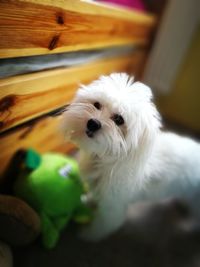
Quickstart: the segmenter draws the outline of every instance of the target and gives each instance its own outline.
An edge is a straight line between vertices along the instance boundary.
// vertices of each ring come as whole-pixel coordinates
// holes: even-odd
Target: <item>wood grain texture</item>
[[[57,53],[68,51],[75,51],[83,49],[90,49],[127,44],[137,44],[144,45],[149,42],[149,37],[152,31],[155,21],[154,17],[140,13],[103,7],[103,6],[75,0],[58,0],[54,1],[48,0],[5,0],[0,0],[0,58],[14,57],[35,55]]]
[[[0,163],[1,161],[0,168],[0,175],[2,175],[6,168],[11,158],[17,150],[24,148],[24,149],[29,148],[35,148],[38,152],[43,153],[48,151],[52,151],[65,153],[75,148],[73,145],[69,144],[65,141],[63,136],[59,128],[61,116],[57,117],[48,117],[34,121],[33,121],[27,125],[22,127],[3,135],[0,135]]]
[[[71,11],[85,14],[94,15],[100,15],[107,16],[120,19],[123,19],[136,22],[135,21],[135,20],[144,22],[148,23],[152,23],[152,21],[156,18],[152,15],[154,14],[146,13],[133,9],[126,8],[121,6],[113,5],[111,3],[95,2],[91,2],[91,0],[55,0],[19,0],[24,2],[40,4],[46,6],[50,6],[60,8]]]
[[[0,80],[0,130],[1,132],[13,127],[38,116],[65,105],[70,102],[80,84],[86,84],[103,74],[108,74],[112,72],[119,72],[124,71],[136,75],[140,70],[145,57],[145,51],[139,49],[138,51],[130,55],[96,61],[95,63],[90,63],[86,65],[77,67],[58,69],[23,75],[13,77]]]

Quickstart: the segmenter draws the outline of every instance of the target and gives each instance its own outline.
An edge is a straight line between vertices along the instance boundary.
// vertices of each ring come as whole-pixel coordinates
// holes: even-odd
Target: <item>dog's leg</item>
[[[126,216],[126,206],[121,203],[116,200],[118,199],[111,198],[110,196],[104,198],[99,201],[99,205],[96,211],[94,220],[87,226],[84,227],[81,232],[80,236],[84,239],[90,241],[97,241],[106,237],[110,234],[119,229],[125,220]]]

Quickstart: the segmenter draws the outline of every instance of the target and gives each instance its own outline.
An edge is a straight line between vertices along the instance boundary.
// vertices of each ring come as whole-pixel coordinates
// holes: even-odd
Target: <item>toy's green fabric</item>
[[[25,161],[25,170],[20,175],[15,185],[15,191],[16,195],[22,198],[34,208],[40,215],[42,227],[42,237],[43,243],[46,248],[53,248],[56,244],[59,238],[60,232],[66,225],[70,219],[74,219],[80,222],[85,222],[90,220],[92,216],[91,210],[84,205],[81,201],[81,197],[84,193],[84,187],[82,182],[81,182],[79,170],[78,166],[75,160],[60,154],[50,153],[41,156],[32,150],[28,150]]]

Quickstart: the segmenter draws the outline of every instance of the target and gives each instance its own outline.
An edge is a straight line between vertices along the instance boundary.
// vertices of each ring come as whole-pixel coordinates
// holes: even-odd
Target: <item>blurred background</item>
[[[152,87],[157,97],[157,102],[160,109],[166,119],[171,122],[199,134],[200,132],[200,92],[199,88],[200,76],[200,29],[199,25],[200,13],[200,2],[195,0],[190,1],[184,0],[182,1],[166,1],[163,12],[148,60],[145,68],[143,77],[144,81]]]
[[[144,82],[150,86],[154,92],[157,105],[165,120],[168,125],[174,127],[178,130],[190,133],[196,136],[200,136],[200,47],[200,2],[197,0],[165,0],[161,1],[157,0],[105,0],[100,2],[105,2],[129,8],[133,8],[142,11],[147,11],[157,16],[157,26],[152,37],[151,46],[149,52],[141,78]]]

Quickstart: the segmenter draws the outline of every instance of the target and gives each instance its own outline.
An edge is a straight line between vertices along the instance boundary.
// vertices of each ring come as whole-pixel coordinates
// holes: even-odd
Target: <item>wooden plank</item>
[[[123,19],[135,22],[135,20],[143,22],[150,23],[155,19],[153,15],[149,13],[127,8],[120,6],[120,7],[116,5],[110,3],[96,2],[91,2],[91,0],[86,0],[82,1],[78,0],[28,0],[19,0],[21,1],[31,3],[41,4],[41,5],[54,7],[61,8],[65,10],[69,10],[75,12],[79,12],[84,14],[95,15],[100,15],[107,16],[119,19]]]
[[[114,8],[110,8],[92,3],[86,3],[82,1],[72,0],[58,0],[54,1],[48,0],[1,0],[0,5],[0,58],[26,56],[43,54],[47,54],[98,48],[103,47],[115,46],[125,44],[137,44],[144,45],[149,42],[149,38],[156,20],[153,16],[143,14],[143,13]]]
[[[130,55],[96,61],[95,63],[90,63],[86,65],[70,68],[59,69],[40,72],[36,73],[17,76],[0,80],[0,131],[5,131],[5,130],[29,120],[40,115],[48,112],[66,104],[72,99],[80,83],[86,84],[103,74],[108,74],[112,72],[119,72],[124,71],[136,74],[140,71],[140,66],[143,62],[145,57],[145,51],[139,49],[138,51]]]
[[[0,163],[1,161],[0,168],[0,175],[2,175],[8,165],[9,161],[17,150],[24,148],[24,149],[29,148],[33,148],[42,153],[49,151],[55,151],[65,153],[75,148],[73,145],[69,144],[64,140],[64,136],[61,133],[60,128],[60,124],[61,116],[56,117],[48,117],[34,121],[24,126],[13,131],[10,131],[6,134],[0,134]]]

